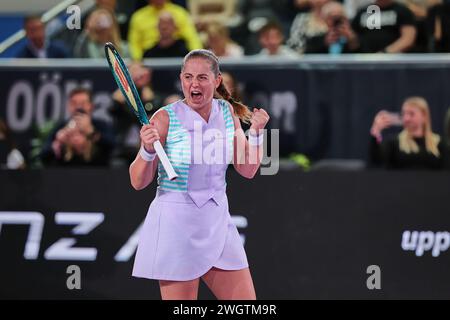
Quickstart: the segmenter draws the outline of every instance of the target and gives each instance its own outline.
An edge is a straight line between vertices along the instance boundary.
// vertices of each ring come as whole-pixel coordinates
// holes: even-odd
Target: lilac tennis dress
[[[234,124],[228,105],[225,101],[213,99],[210,117],[208,122],[183,102],[179,101],[162,108],[168,113],[170,121],[166,143],[164,148],[175,170],[179,176],[176,180],[170,181],[161,164],[158,165],[158,185],[156,197],[151,203],[141,231],[132,275],[136,277],[163,280],[186,281],[201,277],[213,267],[225,270],[240,270],[248,267],[246,254],[236,227],[231,221],[228,204],[225,176],[227,168],[233,157]]]

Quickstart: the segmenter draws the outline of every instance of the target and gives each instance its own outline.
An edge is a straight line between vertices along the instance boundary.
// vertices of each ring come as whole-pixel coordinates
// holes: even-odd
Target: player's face
[[[201,58],[191,58],[186,63],[180,75],[181,84],[186,101],[189,106],[195,109],[199,109],[206,106],[211,103],[216,89],[220,85],[221,76],[215,76],[211,69],[211,64],[208,60]]]

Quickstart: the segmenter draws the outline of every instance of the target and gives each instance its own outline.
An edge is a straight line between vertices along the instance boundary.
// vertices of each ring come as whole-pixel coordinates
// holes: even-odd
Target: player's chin
[[[203,98],[201,99],[188,99],[189,105],[194,108],[198,108],[202,107],[205,103],[205,102]]]

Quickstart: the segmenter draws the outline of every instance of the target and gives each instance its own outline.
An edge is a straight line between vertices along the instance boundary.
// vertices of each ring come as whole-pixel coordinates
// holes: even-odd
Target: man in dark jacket
[[[17,58],[68,58],[70,55],[66,48],[65,48],[63,44],[55,41],[47,41],[45,34],[45,25],[41,20],[39,16],[30,16],[25,18],[24,23],[24,27],[28,41],[26,46],[18,53]]]

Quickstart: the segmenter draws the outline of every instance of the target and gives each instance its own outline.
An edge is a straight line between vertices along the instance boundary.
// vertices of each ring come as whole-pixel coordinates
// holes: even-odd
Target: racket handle
[[[175,171],[168,158],[159,140],[158,140],[153,143],[153,146],[157,154],[159,159],[161,162],[167,174],[169,179],[172,180],[176,179],[178,176]]]

